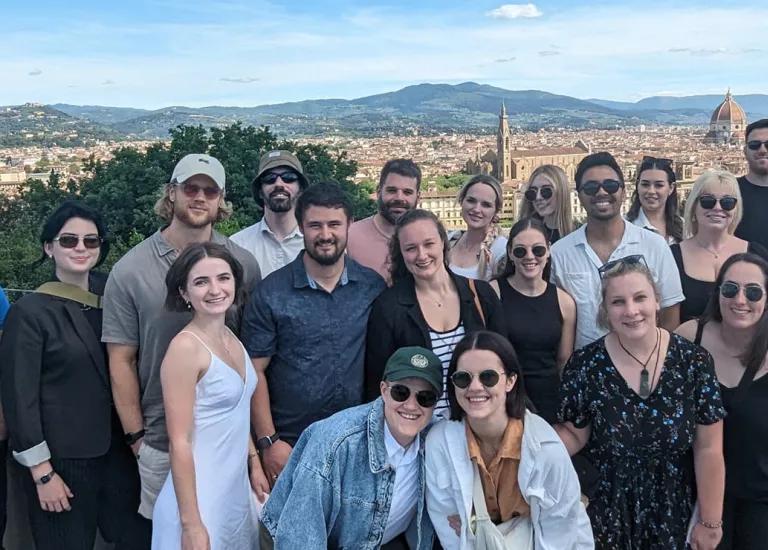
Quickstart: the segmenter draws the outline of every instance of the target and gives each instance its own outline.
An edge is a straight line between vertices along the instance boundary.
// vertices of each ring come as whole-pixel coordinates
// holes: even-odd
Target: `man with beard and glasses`
[[[374,215],[351,224],[349,232],[348,254],[359,263],[376,271],[387,280],[389,279],[389,244],[394,233],[396,221],[407,211],[416,208],[419,199],[421,172],[418,166],[410,159],[392,159],[385,164],[381,172],[377,193],[378,212]]]
[[[128,443],[137,457],[141,483],[140,514],[151,521],[155,500],[169,472],[168,438],[160,379],[160,367],[170,341],[192,318],[192,312],[171,312],[164,309],[166,293],[165,277],[172,263],[185,248],[193,243],[210,241],[224,245],[243,266],[246,287],[250,289],[261,279],[259,266],[252,255],[213,229],[213,224],[231,215],[231,207],[224,201],[225,181],[224,166],[216,159],[206,154],[190,154],[180,160],[155,207],[155,213],[167,224],[126,253],[114,266],[109,276],[103,298],[103,322],[102,341],[107,344],[114,402]],[[240,313],[232,310],[228,316],[228,324],[237,332]],[[150,525],[147,521],[146,549],[151,539]]]
[[[284,467],[297,440],[306,427],[341,410],[363,402],[363,376],[366,327],[372,303],[385,286],[383,279],[374,271],[362,266],[345,254],[352,209],[350,200],[337,184],[321,183],[310,186],[299,196],[296,207],[296,217],[303,235],[305,250],[292,262],[269,275],[258,287],[246,306],[241,337],[260,378],[252,403],[252,422],[267,479],[273,484]]]
[[[768,249],[768,233],[765,229],[765,215],[768,210],[768,119],[761,119],[750,124],[746,127],[744,152],[748,165],[748,173],[737,179],[742,199],[743,212],[741,221],[735,232],[736,236],[749,242],[758,242]]]
[[[291,262],[304,247],[302,235],[297,224],[294,212],[296,201],[300,193],[306,189],[309,183],[303,172],[302,164],[291,152],[283,150],[273,150],[261,156],[257,175],[252,183],[252,191],[255,201],[264,211],[263,218],[257,223],[246,228],[231,236],[232,241],[246,249],[256,257],[264,277]]]
[[[660,325],[672,332],[679,324],[679,305],[684,299],[679,276],[673,256],[665,239],[656,233],[627,222],[620,213],[625,194],[625,182],[620,167],[612,155],[604,151],[586,156],[578,165],[575,176],[575,184],[579,199],[587,214],[586,223],[551,246],[551,281],[571,295],[577,303],[576,350],[608,333],[596,323],[601,294],[601,280],[598,269],[606,263],[622,258],[633,256],[646,263],[660,292]]]

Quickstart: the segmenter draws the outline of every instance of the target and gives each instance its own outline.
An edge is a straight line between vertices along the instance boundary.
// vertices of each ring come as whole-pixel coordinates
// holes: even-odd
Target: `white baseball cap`
[[[181,184],[191,177],[197,175],[205,175],[211,178],[223,192],[225,189],[225,171],[223,166],[219,160],[207,154],[188,154],[181,159],[176,165],[171,176],[171,182]]]

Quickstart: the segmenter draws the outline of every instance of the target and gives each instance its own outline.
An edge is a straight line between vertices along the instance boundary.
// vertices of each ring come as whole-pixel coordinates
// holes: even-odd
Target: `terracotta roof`
[[[555,147],[553,148],[527,149],[523,150],[514,149],[510,151],[511,158],[525,158],[562,155],[584,155],[587,151],[578,147]]]
[[[741,107],[732,97],[729,90],[723,101],[713,112],[710,123],[727,122],[734,124],[746,124],[746,116],[743,109]]]

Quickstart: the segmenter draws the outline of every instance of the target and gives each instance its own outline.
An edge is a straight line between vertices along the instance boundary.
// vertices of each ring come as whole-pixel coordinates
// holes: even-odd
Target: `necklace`
[[[719,259],[719,255],[720,253],[716,251],[714,251],[707,247],[702,244],[694,237],[692,240],[693,240],[696,245],[713,256],[715,260]]]
[[[642,367],[640,378],[639,396],[644,399],[650,396],[651,389],[650,391],[649,375],[647,366],[655,352],[656,354],[656,362],[653,373],[655,379],[656,370],[658,363],[658,351],[660,347],[660,331],[657,327],[656,335],[657,334],[656,342],[647,359],[643,362],[628,350],[623,344],[618,334],[616,336],[619,344],[623,351]]]

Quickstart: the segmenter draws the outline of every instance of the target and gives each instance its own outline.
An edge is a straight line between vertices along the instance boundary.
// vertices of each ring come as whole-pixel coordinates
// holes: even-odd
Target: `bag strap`
[[[704,323],[702,323],[700,319],[697,319],[696,324],[697,322],[696,335],[695,333],[694,343],[698,345],[701,345],[701,341],[704,327]]]
[[[480,303],[476,289],[475,280],[469,277],[468,282],[471,290],[473,294],[474,303],[479,314],[484,328],[486,327],[486,322],[484,313]]]
[[[102,309],[102,297],[74,285],[57,281],[52,281],[43,284],[37,288],[35,292],[66,299],[74,301],[86,306],[96,309]]]
[[[485,520],[491,521],[488,514],[481,480],[479,470],[476,462],[473,461],[473,470],[474,474],[473,489],[473,505],[474,505],[476,521]]]

